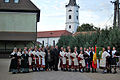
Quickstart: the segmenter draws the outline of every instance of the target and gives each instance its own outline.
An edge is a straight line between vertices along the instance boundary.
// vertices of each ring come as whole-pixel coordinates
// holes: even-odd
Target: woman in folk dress
[[[111,56],[110,55],[106,50],[105,52],[105,48],[103,48],[103,52],[100,60],[100,68],[101,66],[104,70],[103,69],[103,73],[106,73],[107,72],[106,68],[107,69],[106,63],[107,65],[106,58]]]
[[[66,69],[66,49],[64,47],[64,49],[60,54],[60,55],[62,58],[62,66],[64,72]]]
[[[29,56],[27,52],[25,51],[27,50],[24,50],[22,55],[21,56],[21,72],[26,73],[30,72],[29,71],[29,61],[28,60]]]
[[[17,66],[18,68],[17,64],[18,66],[18,62],[17,59],[18,61],[17,54],[17,48],[14,48],[13,52],[10,54],[11,61],[10,65],[9,72],[13,72],[11,73],[16,74],[18,71]]]
[[[80,54],[78,55],[79,65],[79,70],[80,72],[84,72],[85,62],[84,56],[83,55],[83,51],[80,51]]]
[[[21,49],[20,47],[17,53],[18,61],[18,72],[20,72],[21,62],[21,58],[22,52],[21,54]]]
[[[67,65],[68,71],[71,71],[71,66],[72,62],[71,57],[71,49],[68,49],[68,53],[66,53],[68,64]]]
[[[74,65],[74,71],[77,72],[78,62],[78,54],[76,48],[73,53],[70,55],[73,57]]]
[[[31,47],[28,51],[29,56],[28,60],[29,58],[29,68],[32,69],[32,51]]]

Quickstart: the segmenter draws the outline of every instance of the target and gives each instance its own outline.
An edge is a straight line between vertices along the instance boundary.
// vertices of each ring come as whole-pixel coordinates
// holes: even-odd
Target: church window
[[[69,19],[71,19],[71,15],[69,15]]]
[[[69,29],[71,29],[71,25],[69,25]]]
[[[76,17],[77,19],[78,21],[78,16]]]
[[[20,1],[18,0],[14,0],[14,3],[18,3]]]
[[[5,3],[9,3],[11,1],[9,0],[4,0]]]
[[[53,45],[55,48],[55,40],[53,40]]]
[[[72,10],[69,10],[70,13]]]
[[[44,41],[42,41],[42,45],[44,46]]]

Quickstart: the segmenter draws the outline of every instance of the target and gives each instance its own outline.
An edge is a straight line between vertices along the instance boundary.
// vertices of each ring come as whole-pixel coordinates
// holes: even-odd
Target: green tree
[[[82,24],[82,25],[78,27],[77,32],[86,31],[95,31],[99,29],[99,28],[96,27],[92,24],[91,24],[85,23],[87,24]]]

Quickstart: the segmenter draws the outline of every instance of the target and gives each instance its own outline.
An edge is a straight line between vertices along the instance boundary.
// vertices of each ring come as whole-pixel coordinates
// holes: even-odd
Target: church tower
[[[66,30],[72,33],[75,33],[76,32],[79,25],[79,9],[80,7],[76,4],[76,0],[70,0],[68,4],[67,6],[66,4]]]

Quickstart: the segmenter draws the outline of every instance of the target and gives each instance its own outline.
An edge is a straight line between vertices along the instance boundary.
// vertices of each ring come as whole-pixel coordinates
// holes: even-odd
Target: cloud
[[[40,23],[39,21],[38,26],[38,31],[49,30],[54,30],[65,29],[66,13],[65,5],[68,4],[69,0],[31,0],[37,7],[41,9]],[[106,23],[106,22],[113,13],[113,6],[110,2],[110,0],[103,0],[105,1],[101,0],[76,0],[78,5],[80,5],[79,19],[80,24],[85,23],[92,23],[96,26],[101,26],[99,27],[104,28],[106,24],[107,25],[112,25],[112,21],[113,21],[112,19]]]

